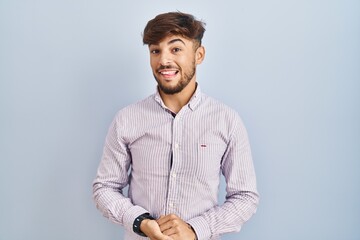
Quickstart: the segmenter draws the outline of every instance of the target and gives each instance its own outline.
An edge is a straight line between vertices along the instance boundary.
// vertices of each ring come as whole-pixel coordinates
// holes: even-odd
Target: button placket
[[[178,179],[177,174],[179,166],[179,159],[181,159],[181,145],[182,131],[180,117],[176,116],[173,121],[172,136],[172,166],[169,173],[169,177],[167,205],[167,213],[175,213],[176,204],[178,192],[178,185],[177,183]]]

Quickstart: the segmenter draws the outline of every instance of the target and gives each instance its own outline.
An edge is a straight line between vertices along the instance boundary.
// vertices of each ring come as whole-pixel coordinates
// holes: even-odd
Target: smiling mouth
[[[179,71],[177,70],[162,70],[158,72],[161,74],[160,75],[164,76],[165,78],[169,78],[173,77],[177,75]]]

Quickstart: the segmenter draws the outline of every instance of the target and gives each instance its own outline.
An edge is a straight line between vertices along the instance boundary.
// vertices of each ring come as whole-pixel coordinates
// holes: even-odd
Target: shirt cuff
[[[210,239],[211,235],[211,231],[209,225],[204,218],[205,217],[200,216],[193,218],[186,222],[191,225],[195,232],[198,240],[205,240]]]
[[[129,231],[132,232],[133,232],[133,224],[135,219],[139,216],[145,213],[148,213],[148,211],[143,208],[139,206],[134,206],[130,208],[124,213],[123,218],[124,228]]]

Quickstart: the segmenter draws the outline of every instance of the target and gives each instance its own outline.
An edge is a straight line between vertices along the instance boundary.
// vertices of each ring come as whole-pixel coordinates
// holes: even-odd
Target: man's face
[[[182,37],[180,36],[172,35],[167,37],[157,44],[152,44],[149,46],[150,54],[150,62],[154,77],[158,83],[159,89],[166,94],[175,94],[181,92],[192,81],[196,81],[195,78],[196,66],[201,63],[204,57],[204,50],[202,46],[197,48],[194,44],[196,44],[195,42]]]

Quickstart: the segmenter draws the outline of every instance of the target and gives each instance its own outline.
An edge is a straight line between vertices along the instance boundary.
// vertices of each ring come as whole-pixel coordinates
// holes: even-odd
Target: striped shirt
[[[93,186],[94,198],[97,208],[110,220],[125,227],[125,240],[144,239],[133,232],[132,228],[135,218],[144,213],[148,212],[155,218],[172,213],[177,215],[193,227],[199,240],[213,240],[220,239],[220,235],[228,232],[239,231],[242,225],[255,213],[259,199],[256,187],[256,180],[247,133],[240,118],[237,113],[225,105],[202,93],[198,85],[196,91],[188,103],[174,116],[163,102],[158,92],[139,102],[126,107],[118,112],[109,129],[106,139],[103,154]],[[226,181],[226,198],[224,203],[218,204],[218,195],[221,173]],[[122,190],[129,184],[127,196]]]

